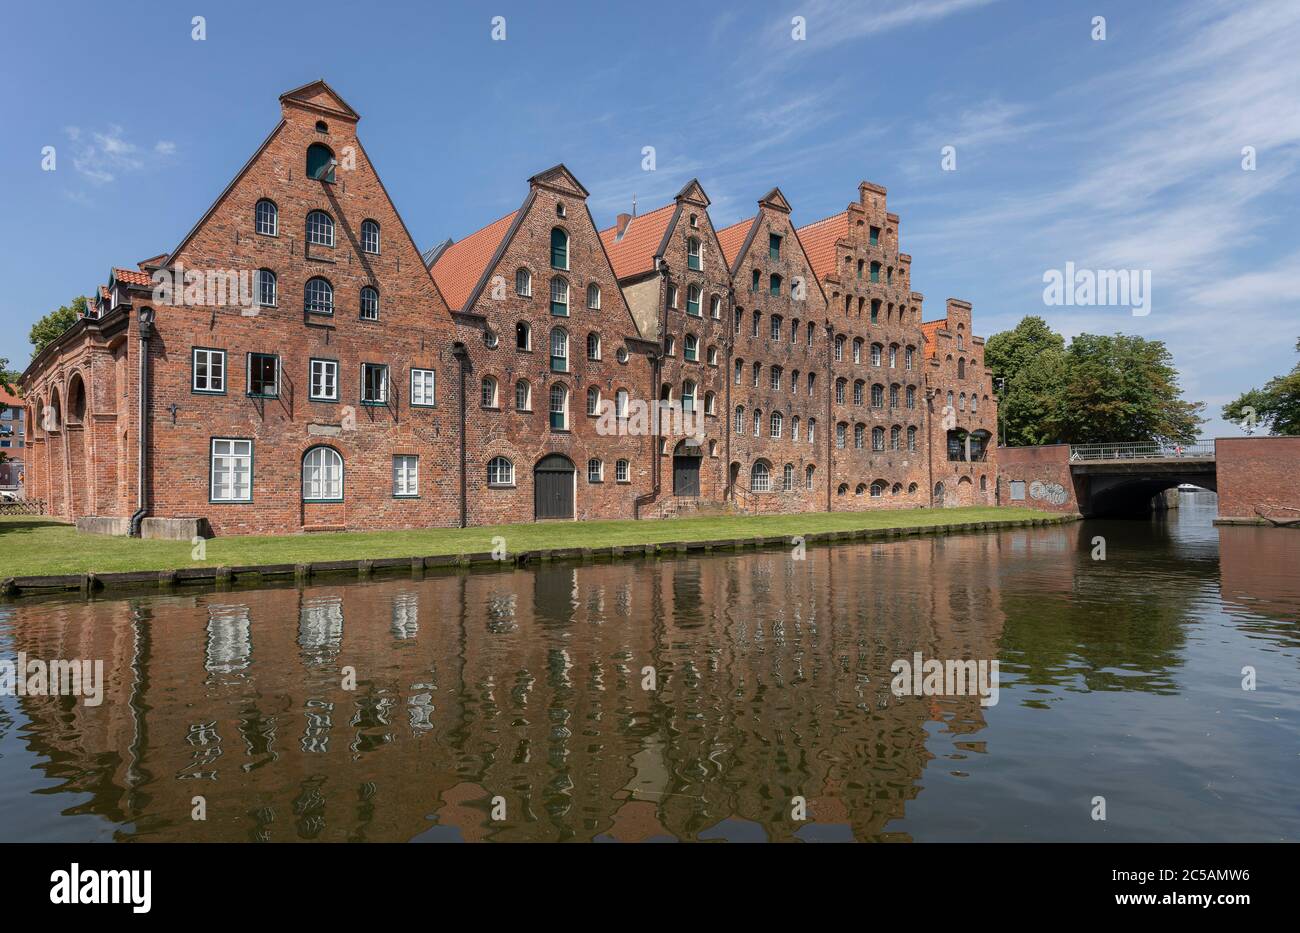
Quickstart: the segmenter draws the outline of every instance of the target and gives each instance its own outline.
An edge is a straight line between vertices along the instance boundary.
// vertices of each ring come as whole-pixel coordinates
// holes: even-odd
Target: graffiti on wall
[[[1068,495],[1064,487],[1056,483],[1043,483],[1039,481],[1035,481],[1030,484],[1029,491],[1030,498],[1035,500],[1044,501],[1056,506],[1064,505],[1068,499]]]

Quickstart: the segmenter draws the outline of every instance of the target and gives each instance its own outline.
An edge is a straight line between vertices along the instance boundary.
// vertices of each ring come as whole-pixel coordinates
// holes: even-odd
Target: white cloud
[[[121,125],[110,125],[106,130],[88,132],[77,126],[66,127],[64,131],[73,148],[71,160],[75,171],[99,185],[114,182],[119,175],[143,171],[155,167],[175,153],[176,147],[174,142],[160,140],[148,151],[144,151],[136,144],[128,140]]]

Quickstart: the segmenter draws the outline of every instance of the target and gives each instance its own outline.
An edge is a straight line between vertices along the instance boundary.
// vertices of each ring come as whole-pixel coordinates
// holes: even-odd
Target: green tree
[[[985,346],[985,363],[999,388],[999,412],[1005,444],[1019,446],[1059,442],[1078,443],[1109,441],[1191,441],[1202,421],[1203,404],[1183,401],[1171,355],[1163,342],[1119,334],[1112,336],[1080,334],[1069,345],[1039,317],[1027,316],[1013,330],[991,335]]]
[[[78,296],[68,305],[64,305],[44,316],[33,325],[29,334],[29,339],[34,349],[33,355],[38,354],[58,338],[81,317],[85,315],[87,308],[87,300],[85,296]]]
[[[1289,373],[1269,379],[1263,389],[1251,389],[1223,407],[1222,414],[1225,420],[1245,423],[1253,433],[1253,426],[1260,426],[1272,434],[1283,435],[1300,435],[1300,362]],[[1253,409],[1254,417],[1250,419],[1248,409]],[[1300,339],[1295,349],[1300,354]]]

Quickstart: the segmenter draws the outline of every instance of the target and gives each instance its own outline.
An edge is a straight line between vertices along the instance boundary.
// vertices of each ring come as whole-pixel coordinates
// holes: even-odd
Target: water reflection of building
[[[808,838],[808,827],[789,820],[791,798],[804,795],[819,831],[882,839],[916,793],[928,761],[927,722],[956,735],[977,732],[985,722],[978,698],[897,698],[890,691],[890,664],[899,657],[995,658],[1001,633],[992,535],[811,550],[805,562],[778,552],[491,573],[38,607],[16,627],[16,649],[51,657],[103,657],[110,682],[101,708],[27,697],[28,741],[64,789],[91,795],[81,810],[102,814],[145,838],[167,840],[638,839],[719,837]],[[195,794],[207,798],[207,822],[189,819]],[[491,800],[505,797],[507,819],[490,820]],[[346,666],[356,670],[356,691],[341,689]],[[641,688],[652,667],[657,690]]]

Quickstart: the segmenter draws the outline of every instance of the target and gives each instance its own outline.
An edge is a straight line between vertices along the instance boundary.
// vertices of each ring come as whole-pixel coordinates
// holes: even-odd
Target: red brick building
[[[899,252],[898,217],[885,211],[885,189],[864,182],[845,212],[796,230],[783,192],[773,187],[752,217],[717,231],[701,184],[689,181],[670,204],[600,231],[587,206],[588,192],[563,164],[532,177],[520,208],[463,238],[420,254],[356,133],[359,115],[322,81],[282,94],[280,122],[177,247],[129,268],[114,268],[84,317],[32,361],[21,381],[27,426],[26,491],[50,513],[102,532],[173,536],[489,524],[547,518],[664,517],[708,505],[763,513],[993,501],[995,484],[980,472],[996,412],[966,303],[952,301],[945,320],[921,325],[920,296],[910,291],[910,257]]]

